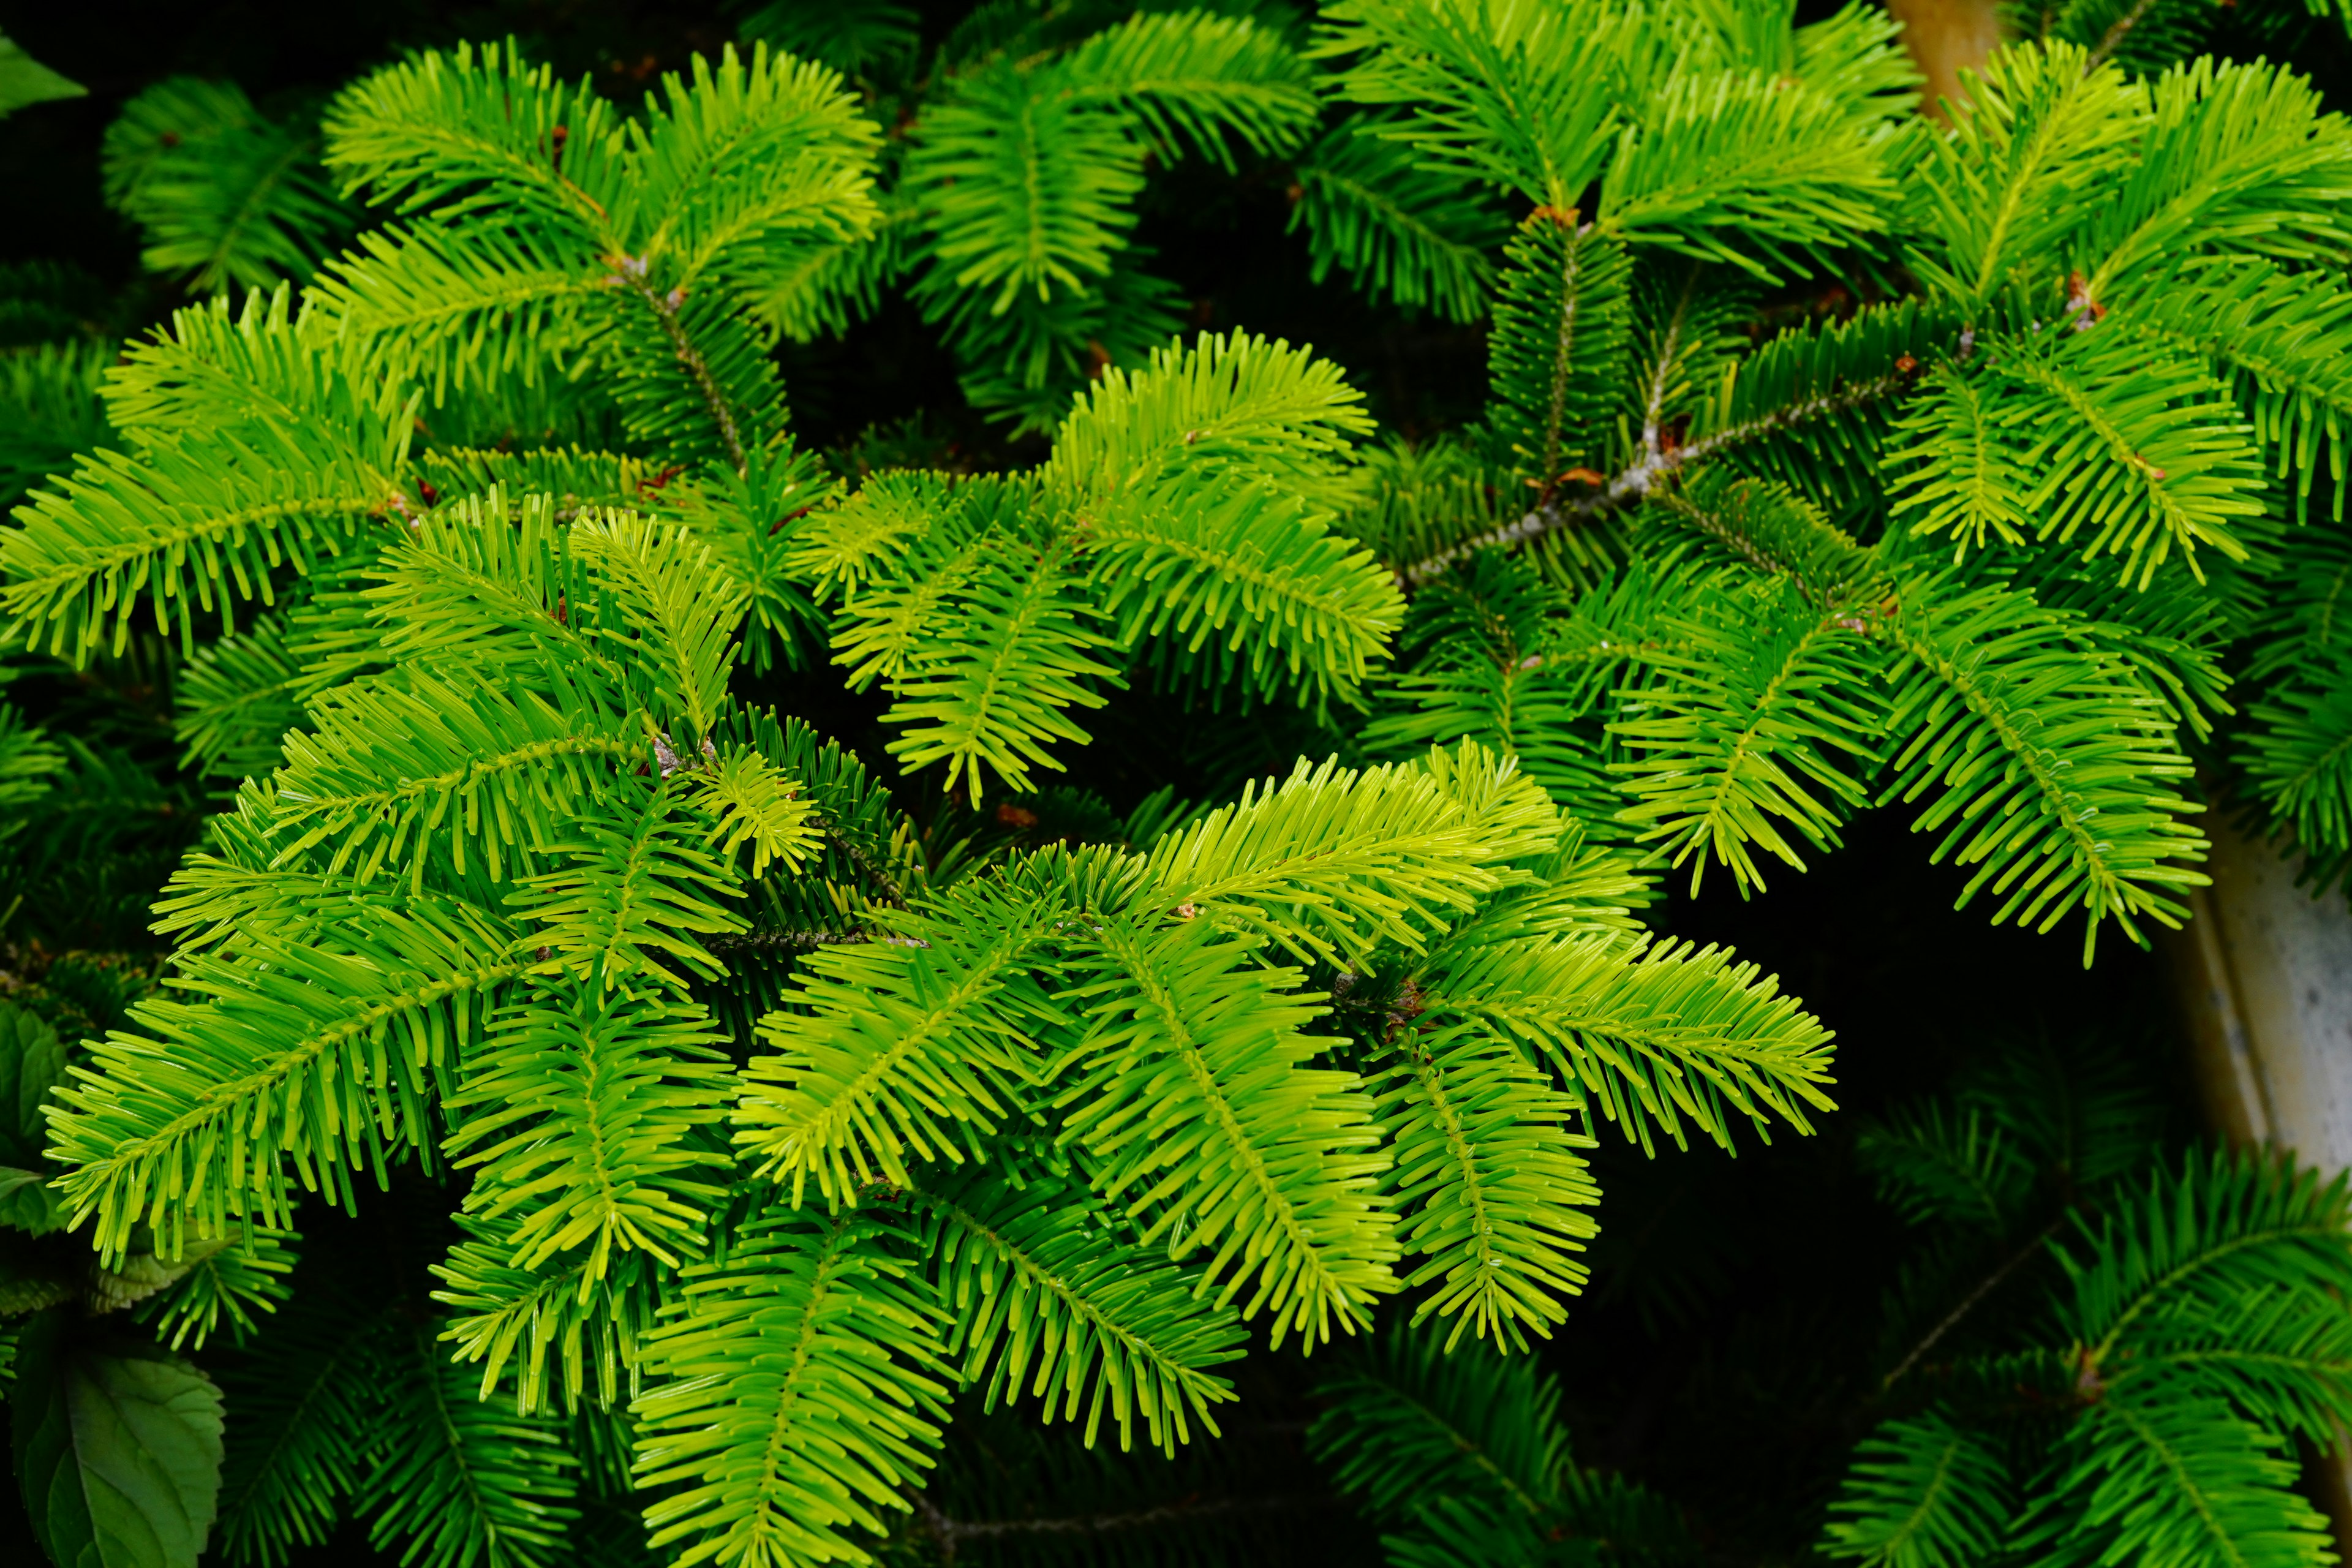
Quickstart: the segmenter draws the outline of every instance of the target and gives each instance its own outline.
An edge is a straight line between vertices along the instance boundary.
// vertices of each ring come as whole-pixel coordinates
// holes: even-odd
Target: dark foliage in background
[[[1557,1423],[1577,1467],[1541,1504],[1563,1520],[1624,1519],[1609,1561],[1801,1562],[1822,1541],[1868,1547],[1866,1510],[1832,1509],[1860,1443],[1890,1415],[1918,1443],[1862,1451],[1895,1473],[1937,1440],[1959,1453],[1977,1420],[2005,1498],[2067,1439],[2011,1431],[1967,1387],[1971,1363],[2054,1355],[2037,1312],[2066,1282],[2041,1239],[2130,1224],[2149,1181],[2200,1181],[2160,971],[2148,952],[2111,938],[2086,970],[2071,935],[2038,936],[1953,910],[1967,877],[1924,860],[1898,816],[1884,812],[1845,825],[1843,843],[1763,889],[1674,876],[1650,922],[1666,936],[1732,945],[1817,1013],[1839,1040],[1835,1114],[1814,1135],[1652,1158],[1609,1140],[1591,1156],[1606,1202],[1583,1295],[1535,1359],[1558,1383]],[[18,8],[0,15],[7,36],[91,90],[0,122],[0,185],[22,222],[0,238],[6,342],[111,342],[152,328],[216,279],[141,258],[152,243],[106,203],[100,149],[123,102],[173,76],[236,83],[222,135],[311,137],[329,94],[402,50],[511,37],[526,57],[627,96],[739,35],[740,9],[577,5]],[[1495,1499],[1400,1446],[1410,1498],[1365,1466],[1349,1472],[1347,1376],[1411,1384],[1424,1342],[1384,1331],[1374,1361],[1260,1354],[1244,1363],[1224,1442],[1160,1455],[1082,1449],[1071,1432],[961,1405],[940,1477],[892,1548],[910,1562],[1381,1562],[1380,1535],[1446,1540],[1448,1508],[1491,1514]],[[164,640],[145,632],[83,668],[27,660],[5,689],[31,721],[92,749],[0,869],[0,986],[68,1042],[119,1026],[161,974],[165,951],[147,909],[223,785],[182,763],[173,689],[184,668]],[[1242,153],[1230,171],[1196,158],[1157,174],[1139,196],[1132,245],[1174,289],[1155,306],[1183,329],[1252,331],[1310,345],[1346,373],[1383,429],[1419,439],[1461,429],[1486,408],[1489,334],[1437,299],[1381,301],[1323,263],[1291,218],[1302,191],[1291,161]],[[851,473],[915,463],[979,473],[1039,462],[1047,439],[969,397],[982,352],[912,290],[892,290],[867,320],[777,350],[797,441]],[[1047,844],[1063,830],[1055,811],[1108,813],[1073,836],[1115,839],[1166,785],[1181,800],[1215,802],[1333,743],[1313,711],[1279,701],[1238,718],[1137,682],[1087,716],[1094,744],[1069,752],[1071,795],[942,797],[933,772],[899,794],[931,842]],[[388,1384],[421,1388],[441,1373],[416,1333],[449,1232],[450,1188],[411,1172],[354,1220],[304,1210],[305,1268],[343,1279],[350,1298],[298,1299],[273,1326],[338,1356],[337,1324],[363,1310],[387,1328],[359,1352]],[[898,785],[885,694],[781,663],[738,681],[737,695],[802,718]],[[1972,1115],[2010,1140],[1984,1169],[2006,1196],[1977,1222],[1948,1209],[1904,1160]],[[2021,1125],[2034,1105],[2077,1092],[2113,1110],[2095,1178]],[[1935,1399],[1889,1382],[1958,1290],[2023,1253],[1964,1333],[1931,1342]],[[580,1481],[582,1562],[632,1518],[619,1458]],[[2283,35],[2335,103],[2344,49],[2330,30]],[[398,1561],[348,1523],[293,1562]],[[1549,1406],[1526,1383],[1453,1394],[1466,1413]],[[11,1489],[0,1515],[0,1554],[36,1561]],[[934,4],[910,16],[922,45],[937,44],[967,7]],[[2275,44],[2248,10],[2217,42],[2245,56]],[[267,1399],[226,1348],[211,1357],[229,1398]],[[63,462],[34,451],[7,472],[16,489]],[[866,75],[888,86],[887,38]],[[1759,307],[1803,310],[1792,287]]]

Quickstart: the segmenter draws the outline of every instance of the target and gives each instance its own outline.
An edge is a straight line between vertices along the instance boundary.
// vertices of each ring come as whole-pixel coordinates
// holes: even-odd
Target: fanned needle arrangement
[[[40,1549],[70,1568],[285,1563],[372,1548],[423,1567],[1316,1560],[1250,1509],[1188,1505],[1255,1441],[1265,1379],[1301,1389],[1297,1486],[1398,1566],[1751,1562],[1704,1507],[1578,1458],[1552,1371],[1608,1215],[1598,1146],[1749,1148],[1834,1121],[1832,1031],[1752,962],[1668,928],[1662,900],[1801,869],[1867,811],[1899,814],[1972,909],[2094,950],[2181,923],[2221,790],[2337,883],[2352,861],[2352,545],[2339,481],[2352,389],[2352,129],[2294,68],[2213,47],[2207,5],[2053,6],[1932,116],[1885,14],[1725,0],[1354,0],[1181,10],[1020,0],[936,11],[785,0],[634,98],[562,76],[509,38],[418,50],[302,102],[181,76],[139,92],[105,132],[104,194],[185,302],[132,336],[70,268],[9,268],[0,349],[0,672],[28,694],[0,709],[0,1300],[16,1472]],[[2290,1447],[2352,1421],[2347,1195],[2285,1162],[2168,1142],[2142,1062],[2015,1053],[1843,1135],[1920,1244],[1885,1307],[1893,1339],[1821,1495],[1787,1501],[1819,1553],[1876,1565],[2330,1562]],[[1280,319],[1204,324],[1138,233],[1171,173],[1286,190],[1300,280],[1392,316],[1485,327],[1484,408],[1412,437]],[[833,447],[795,434],[792,356],[897,311],[953,374],[907,395],[992,435],[955,450],[913,424]],[[1091,731],[1116,715],[1228,741],[1159,777]],[[16,52],[0,90],[20,110],[74,86]]]

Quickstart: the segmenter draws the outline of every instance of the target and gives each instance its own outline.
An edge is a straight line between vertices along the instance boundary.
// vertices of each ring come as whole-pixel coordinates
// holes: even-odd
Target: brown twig
[[[1935,1345],[2012,1273],[2037,1253],[2071,1214],[2071,1209],[2053,1219],[2025,1246],[2000,1265],[1937,1323],[1883,1381],[1881,1390],[1891,1389]]]
[[[1423,585],[1482,549],[1524,542],[1641,500],[1658,481],[1720,450],[1811,419],[1853,408],[1900,389],[1909,378],[1898,371],[1826,394],[1723,429],[1688,445],[1643,454],[1593,495],[1573,502],[1548,504],[1530,511],[1517,521],[1480,533],[1397,571],[1396,583],[1402,590]]]
[[[1021,1536],[1081,1536],[1108,1534],[1182,1521],[1336,1506],[1339,1499],[1324,1494],[1272,1494],[1259,1497],[1190,1499],[1135,1511],[1032,1519],[967,1521],[951,1518],[922,1493],[917,1491],[908,1499],[925,1531],[940,1544],[943,1560],[953,1563],[959,1542]]]
[[[736,417],[707,361],[687,333],[679,319],[680,291],[675,290],[666,296],[657,292],[647,280],[647,268],[643,258],[623,257],[616,261],[614,276],[625,283],[648,308],[716,419],[731,464],[740,475],[747,469],[747,457]]]

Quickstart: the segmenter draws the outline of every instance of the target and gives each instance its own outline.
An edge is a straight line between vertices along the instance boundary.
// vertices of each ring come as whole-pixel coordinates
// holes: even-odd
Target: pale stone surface
[[[2206,868],[2213,884],[2192,896],[2192,921],[2168,942],[2189,1030],[2200,1090],[2215,1128],[2234,1143],[2273,1143],[2330,1173],[2352,1168],[2352,916],[2340,891],[2316,899],[2294,881],[2298,868],[2268,845],[2236,833],[2218,809],[2206,819],[2214,847]],[[2334,1520],[2339,1542],[2352,1543],[2352,1453],[2339,1438],[2334,1465],[2322,1467],[2322,1501]]]
[[[2315,900],[2294,881],[2296,868],[2270,848],[2214,822],[2213,886],[2196,896],[2197,918],[2174,943],[2199,1048],[2200,1083],[2223,1132],[2238,1142],[2273,1142],[2330,1169],[2352,1168],[2352,916],[2340,891]]]
[[[1979,67],[2000,43],[1998,0],[1887,0],[1889,13],[1903,26],[1905,46],[1927,79],[1922,95],[1929,113],[1938,113],[1938,100],[1960,100],[1959,70]]]

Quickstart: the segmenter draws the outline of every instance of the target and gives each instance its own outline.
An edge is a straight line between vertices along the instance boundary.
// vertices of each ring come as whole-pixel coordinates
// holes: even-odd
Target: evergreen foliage
[[[803,339],[871,312],[885,288],[902,287],[952,348],[969,403],[1029,433],[1052,430],[1075,393],[1107,367],[1138,368],[1183,324],[1172,284],[1148,270],[1151,252],[1131,239],[1149,165],[1198,159],[1230,172],[1239,157],[1286,153],[1300,145],[1318,118],[1312,82],[1278,16],[1262,19],[1237,6],[1160,11],[1101,3],[981,5],[953,27],[927,60],[916,47],[913,14],[894,5],[845,10],[814,0],[777,0],[745,16],[742,33],[856,74],[895,133],[882,159],[880,244],[816,249],[761,303],[782,331]]]
[[[2319,1563],[2331,1558],[2325,1521],[2295,1490],[2294,1436],[2330,1434],[2352,1397],[2346,1321],[2335,1297],[2352,1272],[2344,1190],[2271,1159],[2200,1153],[2152,1164],[2127,1080],[2085,1084],[2074,1119],[2050,1119],[2047,1101],[1987,1092],[1914,1108],[1869,1132],[1864,1148],[1884,1189],[1915,1226],[1953,1236],[1968,1266],[2000,1258],[1987,1283],[1955,1302],[1885,1378],[1890,1414],[1860,1443],[1822,1543],[1831,1557],[1881,1564],[2112,1560]],[[2011,1272],[2048,1256],[2042,1302],[1996,1301],[1995,1329],[1970,1315]],[[1951,1277],[1955,1247],[1927,1267]]]
[[[1356,100],[1413,105],[1384,133],[1533,204],[1496,285],[1491,412],[1457,457],[1391,461],[1372,539],[1429,616],[1370,735],[1393,745],[1473,733],[1508,746],[1697,879],[1718,860],[1742,887],[1761,886],[1769,859],[1801,866],[1866,804],[1905,804],[2000,920],[2049,928],[2074,910],[2128,933],[2178,921],[2201,843],[2184,781],[2220,720],[2234,645],[2266,638],[2263,670],[2306,669],[2234,723],[2239,786],[2330,874],[2341,858],[2323,630],[2275,602],[2315,580],[2305,558],[2338,531],[2304,523],[2314,473],[2333,464],[2324,351],[2303,334],[2330,331],[2347,142],[2309,89],[2278,68],[2198,61],[2139,80],[2062,42],[2016,47],[1987,68],[1954,132],[1885,121],[1902,68],[1882,28],[1851,13],[1772,42],[1727,22],[1690,34],[1729,63],[1785,71],[1772,131],[1673,142],[1682,83],[1650,27],[1558,16],[1615,89],[1578,94],[1591,129],[1536,102],[1584,75],[1546,73],[1547,34],[1472,36],[1466,12],[1339,8],[1323,43]],[[1834,243],[1900,258],[1922,291],[1748,338],[1734,332],[1757,282],[1804,276]],[[1706,163],[1716,148],[1771,146],[1779,187],[1753,186]],[[1456,464],[1531,510],[1454,503],[1432,484]],[[1747,191],[1738,209],[1669,193],[1724,180]],[[1570,209],[1597,174],[1601,199],[1589,221]],[[1685,168],[1636,153],[1673,144]],[[1526,565],[1475,561],[1513,548]]]
[[[1884,1373],[1865,1402],[1874,1418],[1827,1510],[1818,1550],[1829,1560],[1887,1565],[2142,1562],[2311,1563],[2332,1560],[2324,1521],[2298,1493],[2293,1439],[2326,1437],[2352,1390],[2338,1292],[2352,1264],[2345,1191],[2268,1157],[2151,1149],[2156,1108],[2138,1076],[2116,1058],[2013,1050],[1996,1056],[1953,1092],[1900,1107],[1863,1129],[1860,1161],[1918,1239],[1883,1310]],[[1712,1560],[1679,1507],[1632,1481],[1575,1463],[1552,1381],[1524,1362],[1408,1330],[1351,1352],[1309,1437],[1336,1480],[1382,1521],[1389,1561],[1404,1565],[1519,1562],[1684,1563]]]
[[[209,293],[308,279],[320,261],[351,237],[356,215],[339,199],[318,164],[314,129],[301,117],[269,120],[233,83],[183,78],[158,83],[130,100],[107,132],[102,164],[107,202],[139,226],[147,239],[142,263],[155,272],[185,274],[190,289]]]
[[[1390,1562],[1402,1568],[1440,1568],[1496,1562],[1666,1563],[1696,1561],[1697,1546],[1674,1505],[1620,1478],[1580,1468],[1570,1456],[1557,1384],[1530,1365],[1474,1349],[1448,1351],[1426,1331],[1406,1331],[1368,1347],[1322,1386],[1329,1405],[1308,1436],[1338,1481],[1388,1528],[1381,1540]]]
[[[283,1563],[356,1538],[419,1565],[1155,1560],[1230,1560],[1247,1525],[1168,1497],[1262,1444],[1251,1382],[1305,1357],[1317,1406],[1295,1485],[1347,1496],[1396,1564],[1698,1561],[1708,1544],[1680,1505],[1572,1454],[1559,1384],[1537,1362],[1591,1276],[1602,1145],[1750,1147],[1832,1110],[1832,1033],[1756,965],[1654,918],[1664,879],[1757,889],[1895,805],[1996,921],[2138,941],[2183,919],[2220,789],[2340,881],[2352,861],[2340,451],[2352,133],[2292,68],[2203,54],[2210,19],[2174,5],[2052,9],[1934,121],[1884,15],[1685,0],[1331,0],[1319,11],[993,3],[961,16],[778,0],[630,104],[504,40],[410,52],[320,101],[173,77],[129,100],[105,139],[105,193],[186,301],[126,347],[65,272],[13,278],[0,437],[0,671],[35,695],[0,709],[0,932],[19,932],[0,1019],[0,1289],[18,1473],[43,1549],[60,1563]],[[1819,1550],[1884,1563],[2325,1561],[2285,1447],[2352,1416],[2345,1373],[2346,1194],[2271,1160],[2164,1151],[2132,1089],[2035,1078],[2022,1057],[1975,1087],[1871,1123],[1857,1146],[1904,1220],[1937,1233],[1886,1312],[1920,1331],[1873,1394]],[[1141,232],[1147,199],[1181,177],[1287,185],[1306,270],[1399,310],[1488,325],[1484,416],[1408,441],[1331,357],[1245,327],[1191,330]],[[795,432],[784,367],[898,307],[936,335],[999,460],[945,454],[916,425],[829,452]],[[1052,784],[1137,710],[1258,731],[1193,799]]]

